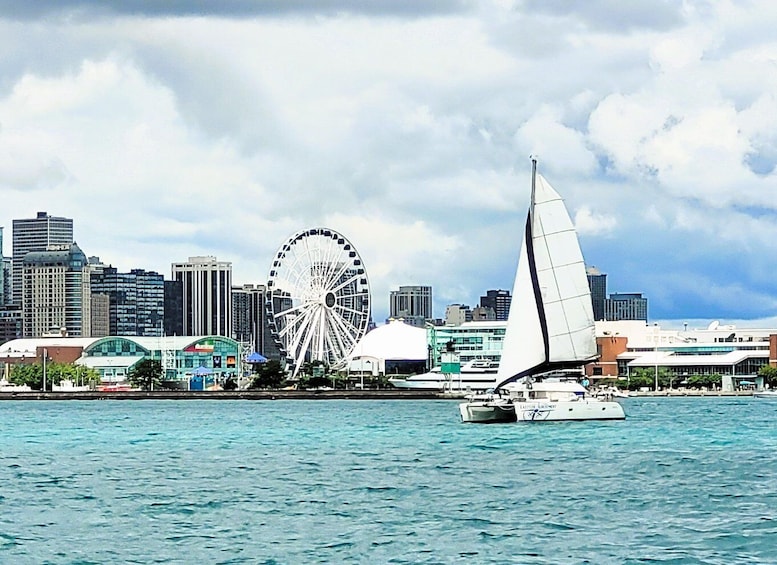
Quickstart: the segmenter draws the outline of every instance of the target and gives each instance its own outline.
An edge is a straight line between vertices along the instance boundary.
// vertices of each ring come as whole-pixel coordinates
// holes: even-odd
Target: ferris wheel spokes
[[[370,319],[369,281],[361,260],[352,245],[340,234],[327,228],[314,228],[299,232],[288,239],[276,254],[268,282],[268,298],[265,303],[273,336],[288,364],[294,377],[306,359],[321,360],[330,365],[335,365],[345,358],[365,333]]]

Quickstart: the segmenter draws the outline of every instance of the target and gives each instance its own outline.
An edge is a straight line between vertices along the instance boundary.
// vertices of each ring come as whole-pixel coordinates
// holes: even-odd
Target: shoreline
[[[0,400],[178,400],[216,399],[221,400],[280,400],[285,399],[314,400],[339,399],[370,400],[380,399],[387,400],[423,400],[444,398],[439,393],[432,391],[372,390],[334,390],[330,391],[280,390],[247,390],[243,391],[88,391],[68,392],[16,391],[0,392]]]
[[[392,389],[394,390],[355,390],[309,390],[256,390],[234,391],[80,391],[76,392],[0,391],[0,401],[5,400],[194,400],[201,399],[224,400],[335,400],[451,400],[462,399],[469,393]],[[713,397],[753,397],[753,391],[652,391],[632,393],[628,398],[658,397],[664,398]]]

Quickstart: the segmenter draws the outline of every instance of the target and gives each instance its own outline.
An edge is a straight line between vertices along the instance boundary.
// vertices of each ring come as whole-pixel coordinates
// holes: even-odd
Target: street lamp
[[[47,358],[47,350],[48,349],[44,348],[43,351],[42,370],[43,368],[43,392],[46,392],[47,370],[47,364],[46,366]]]
[[[655,391],[658,392],[659,383],[658,376],[658,357],[657,353],[659,338],[658,332],[658,328],[657,324],[654,324],[654,351],[655,373]]]
[[[368,365],[368,369],[370,372],[370,377],[374,376],[373,375],[372,362],[373,361],[368,359],[364,362]],[[364,385],[363,378],[364,375],[362,373],[362,389],[364,389]]]

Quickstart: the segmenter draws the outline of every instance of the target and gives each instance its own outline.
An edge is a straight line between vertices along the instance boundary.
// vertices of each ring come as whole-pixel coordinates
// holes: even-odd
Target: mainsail
[[[544,373],[556,369],[579,366],[597,356],[591,297],[582,254],[574,227],[561,197],[543,177],[536,173],[536,160],[532,160],[532,195],[513,290],[513,295],[497,378],[497,388],[527,375]]]

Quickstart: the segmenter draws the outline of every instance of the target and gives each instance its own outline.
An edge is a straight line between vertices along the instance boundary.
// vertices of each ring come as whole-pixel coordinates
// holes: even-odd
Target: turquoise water
[[[461,424],[453,401],[12,401],[0,403],[0,563],[257,563],[280,564],[333,563],[711,563],[777,563],[777,403],[749,398],[648,398],[624,400],[627,421],[488,425]]]

